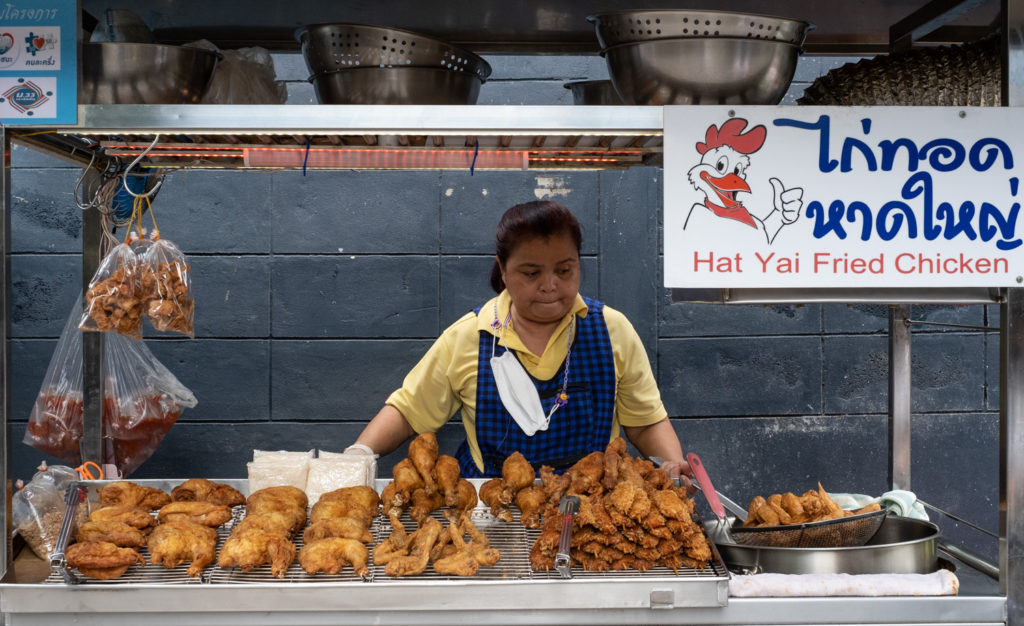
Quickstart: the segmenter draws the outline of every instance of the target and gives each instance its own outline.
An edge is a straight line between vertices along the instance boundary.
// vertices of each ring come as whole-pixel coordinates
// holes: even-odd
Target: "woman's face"
[[[538,237],[525,240],[513,249],[502,269],[502,276],[517,314],[527,320],[541,323],[558,321],[571,310],[579,290],[580,280],[580,264],[578,251],[572,238],[567,233],[546,237]]]

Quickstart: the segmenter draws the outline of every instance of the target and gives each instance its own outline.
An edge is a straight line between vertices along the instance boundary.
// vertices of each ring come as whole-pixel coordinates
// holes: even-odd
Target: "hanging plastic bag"
[[[145,343],[112,332],[104,338],[105,373],[103,408],[103,436],[112,443],[113,459],[104,459],[104,463],[113,463],[125,477],[150,457],[183,410],[197,405],[196,398],[149,350]],[[28,422],[24,443],[74,466],[81,464],[79,445],[83,433],[82,366],[82,340],[77,324],[81,302],[70,315],[59,340]]]
[[[190,267],[185,255],[172,241],[161,239],[156,233],[156,240],[140,258],[142,269],[140,274],[142,292],[144,296],[146,317],[156,330],[177,332],[194,338],[194,300],[191,293]]]
[[[12,498],[12,524],[35,554],[44,560],[48,559],[55,548],[66,509],[65,500],[65,493],[68,486],[77,481],[78,477],[74,469],[64,466],[54,466],[46,467],[45,462],[28,484],[14,494]],[[86,508],[78,508],[72,526],[72,534],[76,531],[78,526],[86,520]]]
[[[139,271],[138,257],[128,243],[115,245],[104,258],[91,280],[85,296],[85,310],[78,327],[87,330],[118,333],[135,338],[141,338],[143,302],[140,296],[138,275]]]
[[[219,58],[208,88],[202,97],[201,104],[284,104],[287,99],[287,90],[284,82],[276,80],[276,74],[272,57],[269,51],[260,47],[247,47],[229,50],[219,50],[216,45],[206,39],[184,45],[218,52]]]

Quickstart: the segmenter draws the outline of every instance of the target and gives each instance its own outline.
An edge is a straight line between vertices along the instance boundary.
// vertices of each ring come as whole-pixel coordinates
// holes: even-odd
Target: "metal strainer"
[[[626,43],[662,39],[698,37],[724,37],[748,39],[767,39],[802,46],[806,33],[811,26],[805,21],[763,15],[718,11],[686,10],[631,10],[600,13],[586,18],[595,25],[599,44],[602,49]]]
[[[753,546],[799,548],[829,548],[861,546],[865,544],[876,534],[888,511],[882,510],[828,520],[778,526],[744,527],[737,521],[730,530],[731,539],[737,544]]]
[[[363,67],[409,67],[438,68],[471,73],[485,81],[491,73],[490,65],[476,54],[431,37],[406,30],[368,25],[343,23],[327,23],[305,26],[296,32],[308,68],[313,75],[333,71]]]

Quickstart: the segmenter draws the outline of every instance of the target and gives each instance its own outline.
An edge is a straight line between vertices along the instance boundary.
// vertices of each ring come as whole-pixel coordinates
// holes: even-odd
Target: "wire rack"
[[[383,566],[370,565],[370,572],[365,580],[360,579],[348,565],[338,574],[307,574],[296,561],[289,566],[283,578],[276,578],[271,574],[269,565],[264,565],[247,572],[234,568],[220,568],[215,563],[209,566],[197,577],[187,576],[188,562],[170,569],[150,564],[148,549],[144,547],[141,552],[148,565],[133,565],[121,577],[111,580],[96,580],[81,575],[75,570],[70,571],[79,584],[94,586],[112,586],[138,584],[170,585],[300,583],[371,583],[434,580],[486,580],[499,581],[522,580],[562,580],[558,571],[533,571],[529,559],[530,551],[541,531],[521,526],[518,509],[513,508],[514,519],[510,523],[494,518],[486,508],[475,508],[471,514],[472,521],[487,537],[492,547],[499,550],[501,558],[495,565],[481,567],[473,577],[467,578],[436,574],[429,565],[423,573],[398,578],[387,576]],[[620,578],[670,578],[674,580],[723,578],[729,575],[718,553],[704,570],[683,567],[677,572],[661,565],[646,571],[630,570],[607,572],[589,572],[576,565],[571,568],[573,578],[607,581]],[[244,518],[244,506],[234,507],[232,520],[218,528],[217,554],[234,526]],[[379,514],[370,529],[376,545],[388,537],[392,530],[389,519]],[[52,571],[43,584],[66,584],[60,571]],[[416,525],[405,512],[401,521],[412,530]],[[430,515],[446,525],[447,521],[441,511],[435,511]],[[303,543],[301,532],[293,540],[300,551]]]

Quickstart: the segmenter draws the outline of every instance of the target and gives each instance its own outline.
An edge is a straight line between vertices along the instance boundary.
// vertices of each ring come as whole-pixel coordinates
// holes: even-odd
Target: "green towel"
[[[856,510],[873,503],[877,503],[894,515],[915,519],[928,520],[929,518],[923,506],[917,499],[915,493],[904,490],[894,490],[885,493],[878,497],[874,497],[862,494],[836,493],[829,493],[830,497],[845,510]]]

